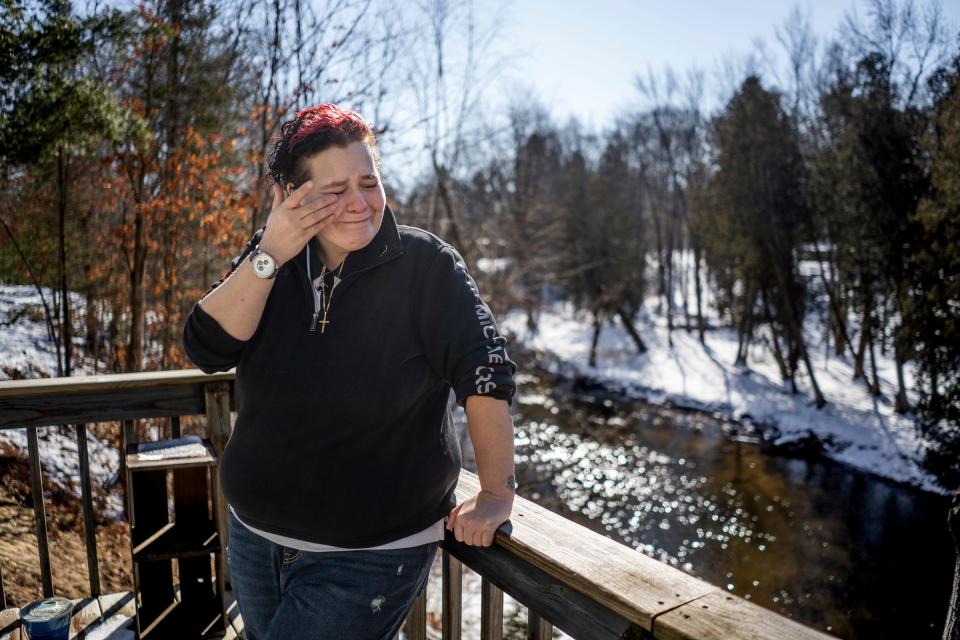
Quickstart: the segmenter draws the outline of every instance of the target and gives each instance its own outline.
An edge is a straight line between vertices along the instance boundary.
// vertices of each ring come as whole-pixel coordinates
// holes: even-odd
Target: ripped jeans
[[[229,541],[226,554],[232,588],[240,611],[247,640],[318,639],[392,640],[399,630],[415,599],[425,585],[439,542],[401,549],[330,552],[309,552],[277,545],[249,530],[228,509]]]

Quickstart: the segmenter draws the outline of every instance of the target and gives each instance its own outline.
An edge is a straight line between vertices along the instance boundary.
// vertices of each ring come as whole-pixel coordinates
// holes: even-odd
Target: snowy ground
[[[57,375],[57,358],[44,321],[42,301],[35,288],[28,286],[0,285],[0,328],[2,335],[0,342],[0,380],[10,379],[12,371],[17,371],[24,377],[47,377]],[[53,313],[53,290],[44,289],[44,298]],[[71,295],[72,307],[79,309],[82,299],[76,295]]]
[[[519,312],[510,312],[498,322],[502,330],[529,347],[554,354],[568,369],[621,387],[654,403],[669,402],[775,426],[781,443],[815,435],[831,458],[853,467],[933,492],[948,493],[919,464],[923,448],[913,416],[894,413],[892,400],[897,388],[893,361],[876,354],[884,399],[874,400],[862,382],[852,382],[852,363],[831,353],[811,353],[817,381],[829,404],[820,410],[815,408],[807,374],[797,376],[799,394],[790,394],[789,386],[782,383],[771,351],[758,344],[750,350],[747,371],[734,366],[738,342],[734,330],[723,328],[707,330],[705,347],[699,343],[696,332],[673,330],[673,347],[669,346],[665,319],[653,313],[657,300],[651,298],[634,324],[649,350],[639,356],[630,338],[619,323],[606,323],[600,335],[596,368],[588,365],[592,328],[591,317],[562,302],[551,304],[539,317],[539,330],[534,336],[527,333],[525,316]],[[805,327],[811,345],[819,345],[817,319],[811,318]],[[904,371],[910,389],[910,369]]]

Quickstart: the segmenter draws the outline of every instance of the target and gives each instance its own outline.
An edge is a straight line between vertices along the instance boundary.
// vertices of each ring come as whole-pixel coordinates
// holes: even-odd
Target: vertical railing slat
[[[426,597],[427,593],[426,584],[415,600],[411,609],[406,619],[405,633],[407,640],[426,640],[426,606],[427,602]]]
[[[93,511],[90,473],[85,424],[77,424],[76,431],[81,481],[82,503],[84,523],[84,531],[90,591],[89,596],[96,597],[102,595],[100,581]]]
[[[52,573],[51,575],[43,492],[42,481],[42,472],[39,457],[37,427],[27,427],[28,447],[35,525],[42,582],[43,597],[53,597]]]
[[[215,494],[213,501],[216,511],[214,515],[217,520],[220,533],[221,550],[217,572],[223,576],[229,584],[229,576],[226,558],[226,549],[229,542],[229,531],[227,513],[228,505],[218,481],[221,458],[231,433],[230,412],[230,387],[228,383],[219,382],[205,384],[205,404],[207,423],[207,435],[217,455],[216,466],[214,470],[214,480],[212,489]]]
[[[124,420],[122,423],[122,438],[120,454],[120,478],[126,478],[126,453],[127,445],[135,441],[134,420]],[[130,497],[131,489],[127,486],[125,489],[125,497],[124,501],[125,517],[126,521],[132,524],[131,519]]]
[[[482,640],[502,640],[503,634],[503,592],[485,577],[481,575],[481,626],[480,635]]]
[[[531,609],[528,608],[528,613],[527,640],[550,640],[552,637],[552,625]]]
[[[442,608],[442,640],[460,640],[461,636],[462,612],[462,563],[445,549],[442,553],[442,587],[443,591]]]
[[[176,439],[181,437],[181,433],[180,416],[172,416],[170,419],[171,439]]]

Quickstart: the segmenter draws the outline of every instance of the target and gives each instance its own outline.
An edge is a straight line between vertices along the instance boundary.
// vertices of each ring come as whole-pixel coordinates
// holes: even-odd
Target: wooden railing
[[[570,521],[518,496],[510,520],[500,527],[491,547],[476,547],[460,543],[448,531],[442,546],[442,638],[459,640],[462,626],[461,582],[464,564],[481,576],[481,638],[501,639],[503,631],[503,593],[508,594],[528,609],[528,639],[550,639],[553,625],[577,639],[643,638],[705,640],[735,640],[740,638],[823,639],[831,637],[734,595]],[[133,419],[170,417],[171,436],[178,437],[180,416],[206,415],[207,436],[221,454],[230,434],[233,373],[206,375],[197,370],[0,382],[0,429],[27,428],[37,542],[44,595],[53,595],[36,428],[41,426],[75,425],[78,443],[90,596],[101,596],[86,445],[85,424],[117,421],[123,424],[124,446],[133,437]],[[426,638],[426,591],[419,595],[406,621],[407,636],[413,640]],[[463,469],[457,488],[458,501],[465,501],[479,490],[478,477]],[[6,607],[0,566],[0,609]],[[222,533],[227,534],[225,512],[220,512]]]

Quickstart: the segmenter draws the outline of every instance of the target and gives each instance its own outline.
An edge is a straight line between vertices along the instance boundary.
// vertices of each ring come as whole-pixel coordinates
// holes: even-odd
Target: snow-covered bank
[[[12,373],[29,378],[57,376],[57,357],[45,324],[41,299],[34,286],[0,285],[0,325],[2,332],[0,343],[0,379],[10,379]],[[80,497],[78,443],[73,430],[49,427],[38,429],[39,456],[46,481],[52,482]],[[119,470],[119,453],[115,448],[88,431],[87,440],[91,479],[96,494],[106,497],[106,516],[115,519],[123,518],[122,498],[114,492],[106,492],[101,489],[115,484]],[[23,453],[27,450],[26,429],[0,429],[0,442],[9,443]],[[76,376],[94,372],[79,361],[76,366]],[[82,298],[73,292],[70,303],[77,309],[81,308]],[[55,291],[43,289],[47,304],[51,306]],[[77,346],[82,342],[82,338],[77,338]]]
[[[0,347],[0,380],[12,378],[15,371],[21,377],[49,377],[57,375],[57,356],[45,323],[42,300],[35,287],[18,285],[0,285],[0,326],[3,332]],[[43,291],[47,305],[52,309],[54,291],[45,287]],[[82,299],[75,294],[71,296],[71,302],[76,308]]]
[[[588,366],[592,329],[591,316],[559,301],[541,312],[537,334],[528,334],[525,314],[513,310],[500,319],[501,330],[527,347],[551,353],[580,374],[620,387],[655,404],[665,402],[720,413],[738,419],[774,426],[779,432],[779,444],[815,436],[830,458],[868,472],[932,492],[948,493],[920,464],[924,447],[913,416],[896,414],[892,401],[896,391],[894,363],[878,354],[878,368],[884,398],[875,400],[861,382],[852,382],[852,363],[831,353],[811,353],[817,381],[829,404],[820,410],[814,406],[806,373],[797,376],[798,394],[790,394],[789,385],[781,383],[777,364],[769,351],[756,344],[750,352],[747,371],[734,366],[737,348],[737,334],[731,329],[712,329],[706,333],[706,347],[701,345],[695,332],[674,329],[671,348],[664,319],[650,312],[657,301],[651,298],[635,324],[649,351],[639,356],[632,341],[619,323],[606,323],[598,342],[597,367]],[[810,320],[806,330],[815,335],[816,328]]]

